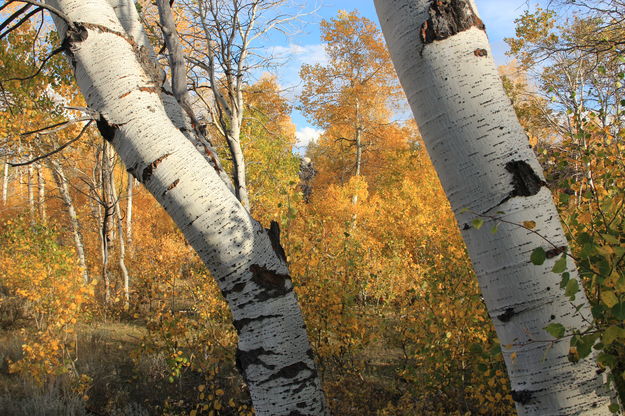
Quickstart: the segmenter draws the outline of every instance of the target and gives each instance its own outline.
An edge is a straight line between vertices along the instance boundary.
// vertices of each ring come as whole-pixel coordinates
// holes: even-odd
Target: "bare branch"
[[[93,121],[94,120],[89,120],[77,136],[69,141],[65,143],[56,149],[52,151],[28,161],[19,163],[9,163],[10,166],[15,167],[27,165],[31,164],[43,159],[60,152],[73,143],[77,141],[81,138],[88,128]]]

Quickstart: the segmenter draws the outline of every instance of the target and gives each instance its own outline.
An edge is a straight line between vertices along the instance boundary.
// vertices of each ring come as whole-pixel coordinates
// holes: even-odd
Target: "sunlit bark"
[[[239,338],[237,362],[249,387],[256,414],[265,416],[298,415],[326,415],[325,404],[303,320],[284,259],[277,248],[279,243],[276,235],[272,238],[247,212],[220,178],[214,166],[210,164],[171,122],[160,99],[161,88],[144,70],[137,55],[136,43],[127,34],[106,0],[50,0],[46,3],[58,8],[73,22],[69,27],[57,18],[60,37],[68,42],[77,81],[91,109],[99,114],[98,127],[104,138],[112,144],[129,170],[152,194],[171,216],[213,274],[230,306]]]
[[[483,296],[500,340],[518,412],[522,415],[609,415],[610,392],[592,356],[577,363],[568,360],[570,338],[554,339],[544,329],[549,323],[561,323],[568,329],[582,330],[589,327],[592,318],[588,301],[581,292],[572,303],[560,288],[560,275],[551,271],[558,255],[537,266],[529,262],[531,252],[536,248],[564,250],[567,244],[551,194],[545,183],[542,171],[502,86],[483,25],[476,13],[475,4],[460,0],[439,1],[417,0],[376,0],[375,4],[397,73],[408,98],[431,158],[459,223],[482,290]],[[534,231],[515,225],[534,220],[536,224]],[[487,223],[481,228],[470,225],[477,216]],[[569,267],[572,279],[579,279],[575,267]],[[493,217],[499,217],[508,223],[497,221]],[[497,225],[497,233],[490,232]]]

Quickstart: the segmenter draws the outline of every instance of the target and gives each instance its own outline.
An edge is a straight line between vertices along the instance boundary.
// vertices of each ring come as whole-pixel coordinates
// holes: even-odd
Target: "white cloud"
[[[309,143],[317,140],[324,131],[324,130],[320,129],[316,129],[312,127],[306,126],[296,131],[297,144],[295,145],[298,147],[306,147]]]
[[[281,45],[273,46],[269,48],[270,55],[279,60],[285,61],[286,66],[299,66],[304,63],[309,64],[319,63],[324,65],[328,63],[328,59],[323,44],[315,44],[301,45],[292,43],[285,46]]]

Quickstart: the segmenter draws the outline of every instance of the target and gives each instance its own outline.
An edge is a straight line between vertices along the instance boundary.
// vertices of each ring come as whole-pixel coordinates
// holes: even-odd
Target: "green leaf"
[[[613,325],[608,328],[604,331],[602,336],[602,340],[605,345],[609,345],[613,343],[616,339],[625,337],[625,330],[617,326]]]
[[[557,273],[559,274],[564,272],[566,269],[566,254],[563,254],[560,259],[557,260],[554,265],[552,269],[552,272]]]
[[[608,408],[611,412],[616,414],[617,413],[620,411],[620,407],[619,404],[615,403],[611,403]]]
[[[618,299],[614,292],[612,291],[602,291],[600,296],[601,300],[608,308],[612,308],[613,307],[618,303]]]
[[[541,247],[535,248],[532,252],[530,259],[533,264],[537,265],[541,265],[545,262],[546,258],[546,254],[545,250]]]
[[[578,293],[579,291],[579,284],[577,280],[575,279],[570,279],[567,283],[566,287],[565,288],[565,295],[571,297]]]
[[[484,220],[477,218],[472,221],[472,227],[478,230],[483,226],[484,222]]]
[[[566,272],[561,274],[562,277],[560,285],[560,288],[564,289],[568,283],[568,282],[570,278],[570,273]]]
[[[617,319],[621,320],[625,320],[625,302],[621,302],[621,303],[616,304],[611,310],[613,314]]]
[[[556,338],[561,338],[563,337],[565,332],[565,328],[562,324],[558,323],[552,323],[547,326],[547,327],[543,328],[551,335]]]
[[[619,245],[620,243],[619,239],[616,237],[610,234],[601,234],[605,241],[611,244]]]

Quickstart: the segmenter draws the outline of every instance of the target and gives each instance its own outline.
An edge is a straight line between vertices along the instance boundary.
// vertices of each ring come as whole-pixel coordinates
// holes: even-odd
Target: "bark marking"
[[[260,359],[260,356],[265,355],[276,355],[275,353],[267,350],[261,347],[253,350],[245,351],[237,348],[236,355],[236,366],[238,367],[242,374],[247,374],[246,372],[247,368],[251,365],[259,365],[271,370],[275,369],[275,366],[266,364],[263,360]]]
[[[284,250],[280,242],[280,228],[277,222],[272,220],[270,224],[270,228],[266,230],[270,240],[273,249],[276,254],[282,261],[286,263],[286,255]]]
[[[527,162],[523,161],[511,161],[505,164],[505,169],[513,175],[512,183],[513,187],[513,191],[511,192],[510,197],[522,196],[527,197],[535,195],[539,192],[541,187],[547,184],[542,180],[538,176]]]
[[[513,308],[507,308],[504,312],[504,313],[496,317],[502,322],[507,322],[516,314]]]
[[[250,265],[250,271],[254,274],[251,280],[257,284],[265,290],[262,291],[255,296],[255,300],[261,302],[273,298],[283,296],[292,291],[292,288],[287,285],[287,281],[291,279],[289,275],[281,274],[256,264]]]
[[[486,57],[488,54],[487,50],[482,48],[479,48],[474,50],[474,55],[478,57]]]
[[[171,183],[167,188],[162,194],[162,196],[165,196],[165,194],[173,189],[179,184],[180,180],[178,179],[177,179],[172,183]]]
[[[115,124],[108,122],[101,113],[99,117],[96,121],[96,124],[99,131],[102,136],[107,142],[111,143],[119,126]]]
[[[476,27],[481,30],[485,30],[485,26],[481,20],[476,14],[467,0],[432,0],[428,11],[430,18],[422,24],[420,34],[423,45],[434,42],[436,40],[443,40],[472,27]]]
[[[522,390],[516,391],[512,390],[511,393],[512,399],[516,402],[521,404],[524,405],[530,402],[533,397],[533,392],[529,390]]]
[[[240,333],[243,328],[251,323],[256,321],[260,321],[268,319],[279,318],[282,316],[280,315],[263,315],[253,318],[245,318],[233,321],[233,325],[234,325],[238,333]]]
[[[153,170],[165,159],[169,156],[170,156],[170,152],[160,157],[148,165],[143,169],[141,177],[142,179],[142,183],[145,183],[150,180],[153,174]]]
[[[547,251],[546,252],[546,258],[550,259],[555,257],[565,252],[566,250],[566,246],[560,246]]]

